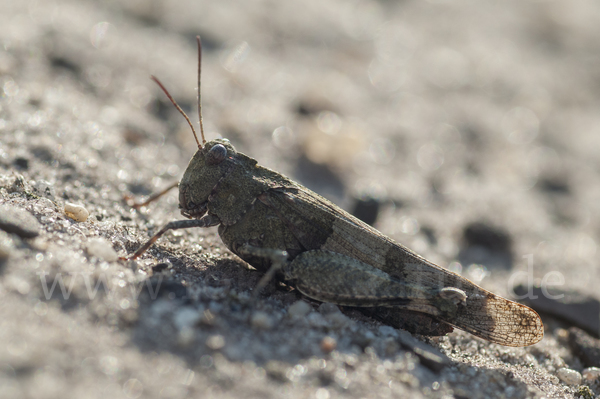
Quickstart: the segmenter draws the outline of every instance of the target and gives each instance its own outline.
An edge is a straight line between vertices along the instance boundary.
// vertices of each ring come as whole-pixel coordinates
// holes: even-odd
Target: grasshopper
[[[354,217],[337,206],[282,174],[258,165],[256,160],[239,152],[225,139],[205,140],[202,122],[200,83],[201,67],[201,42],[198,36],[198,110],[202,144],[198,139],[192,123],[158,79],[152,77],[190,125],[198,147],[179,184],[179,205],[182,215],[190,219],[173,221],[167,224],[135,252],[129,259],[139,258],[166,231],[186,228],[218,226],[218,233],[225,245],[235,254],[265,275],[254,290],[255,295],[275,276],[306,296],[318,301],[361,308],[395,326],[403,326],[403,319],[416,317],[425,322],[425,327],[411,329],[441,336],[456,327],[489,341],[508,346],[527,346],[539,342],[543,336],[543,324],[538,314],[532,309],[489,292],[468,280],[427,260]]]

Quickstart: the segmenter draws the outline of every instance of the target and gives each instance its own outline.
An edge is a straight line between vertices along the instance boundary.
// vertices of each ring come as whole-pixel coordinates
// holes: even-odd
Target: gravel
[[[565,368],[561,368],[557,371],[557,375],[560,380],[569,385],[578,385],[582,382],[582,377],[581,373],[577,372],[577,371]]]
[[[32,238],[39,235],[40,225],[38,221],[31,213],[13,206],[0,206],[0,229],[1,229],[9,233],[13,233],[23,238]]]

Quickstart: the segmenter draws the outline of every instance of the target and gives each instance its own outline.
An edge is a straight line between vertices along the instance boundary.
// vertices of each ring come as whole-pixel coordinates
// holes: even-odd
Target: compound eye
[[[226,158],[227,154],[227,150],[224,146],[220,144],[216,144],[209,150],[207,156],[206,160],[207,164],[211,165],[215,165],[220,163]]]

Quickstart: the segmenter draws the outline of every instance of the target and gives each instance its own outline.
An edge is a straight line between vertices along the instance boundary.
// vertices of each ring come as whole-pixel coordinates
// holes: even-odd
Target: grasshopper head
[[[198,150],[190,161],[188,166],[179,185],[179,195],[180,207],[182,215],[189,218],[197,218],[202,216],[206,213],[209,197],[216,192],[217,185],[221,179],[231,172],[234,165],[236,151],[227,139],[217,139],[207,142],[204,146]]]
[[[179,186],[179,205],[182,215],[189,218],[200,218],[207,212],[209,200],[216,194],[219,184],[227,175],[231,173],[237,161],[237,153],[227,139],[218,139],[206,142],[204,134],[202,119],[200,82],[201,68],[201,58],[202,50],[200,38],[197,35],[198,55],[198,105],[199,123],[202,142],[201,143],[189,118],[176,102],[167,90],[157,78],[152,77],[176,108],[185,118],[191,129],[199,149],[190,161]]]

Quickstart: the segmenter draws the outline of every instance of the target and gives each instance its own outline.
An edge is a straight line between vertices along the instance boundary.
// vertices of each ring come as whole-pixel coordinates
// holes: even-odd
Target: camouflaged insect
[[[256,160],[236,151],[227,139],[218,139],[206,142],[202,131],[202,145],[197,138],[198,150],[191,160],[179,185],[179,200],[182,215],[192,219],[169,222],[130,258],[138,258],[166,231],[174,229],[217,226],[221,239],[232,252],[266,275],[256,289],[260,290],[274,275],[310,298],[339,305],[358,307],[389,324],[423,334],[442,335],[456,327],[492,342],[508,346],[527,346],[539,342],[543,336],[543,324],[538,314],[528,307],[495,295],[464,278],[432,263],[359,220],[317,194],[279,173],[258,165]],[[154,78],[177,108],[184,114],[162,85]],[[199,40],[199,81],[201,47]]]

